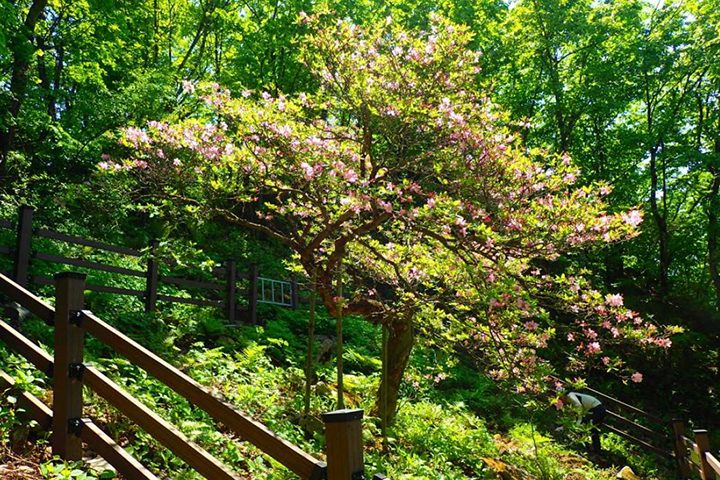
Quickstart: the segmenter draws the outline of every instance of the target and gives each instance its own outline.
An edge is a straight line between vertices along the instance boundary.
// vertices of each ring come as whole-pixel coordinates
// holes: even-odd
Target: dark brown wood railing
[[[685,422],[679,419],[666,421],[658,416],[591,388],[580,389],[602,400],[616,411],[607,409],[609,424],[602,425],[604,429],[617,435],[642,448],[665,458],[674,459],[677,465],[680,478],[689,479],[696,475],[702,480],[720,479],[720,453],[712,453],[707,430],[693,429],[694,440],[687,436]],[[555,382],[565,383],[556,377],[552,377]],[[638,423],[641,418],[647,425]]]
[[[16,230],[15,246],[0,245],[0,255],[11,255],[13,260],[13,272],[2,272],[24,287],[30,283],[41,285],[54,285],[54,280],[48,277],[29,274],[32,261],[41,261],[105,272],[128,277],[145,279],[145,288],[141,290],[88,283],[85,288],[91,291],[142,298],[147,312],[155,311],[158,301],[213,307],[223,309],[229,322],[235,325],[243,314],[245,322],[254,325],[258,322],[257,303],[270,303],[297,309],[299,304],[298,285],[293,276],[287,282],[290,287],[281,302],[262,298],[257,285],[265,280],[258,275],[257,265],[252,264],[247,272],[238,272],[236,261],[228,259],[222,267],[214,267],[211,272],[218,282],[200,280],[160,274],[160,264],[173,266],[177,263],[170,259],[159,258],[157,254],[158,242],[153,239],[148,247],[149,257],[143,270],[122,267],[44,252],[33,251],[33,238],[38,237],[138,258],[144,257],[144,253],[139,250],[57,232],[44,228],[33,228],[33,209],[23,205],[18,211],[16,223],[0,219],[0,228]],[[188,288],[205,291],[207,295],[176,296],[159,293],[161,285],[172,285],[178,288]],[[247,307],[243,309],[236,300],[242,297],[246,299]],[[238,288],[238,281],[246,281],[248,288]]]
[[[673,423],[675,457],[676,457],[679,469],[680,477],[686,479],[690,479],[693,475],[697,475],[701,480],[712,480],[716,478],[720,478],[720,454],[711,452],[708,430],[699,429],[693,430],[694,440],[686,435],[686,428],[685,424],[682,420],[676,419]]]
[[[54,308],[5,275],[0,274],[0,293],[18,303],[55,329],[55,351],[53,357],[5,322],[0,319],[0,339],[10,348],[27,359],[37,368],[53,379],[53,406],[51,410],[27,392],[20,392],[19,401],[42,426],[52,426],[52,452],[67,460],[80,460],[83,440],[128,479],[153,479],[157,478],[115,443],[90,420],[83,418],[82,389],[84,385],[98,394],[203,476],[213,480],[236,480],[241,478],[228,467],[201,448],[94,367],[83,363],[84,333],[90,334],[139,366],[180,395],[303,479],[351,480],[362,477],[362,434],[360,425],[363,410],[346,410],[325,414],[323,418],[326,424],[327,465],[293,444],[278,436],[263,425],[211,393],[196,381],[99,318],[89,310],[83,310],[84,274],[66,272],[56,275],[56,300]],[[13,379],[0,370],[0,387],[15,389]]]
[[[655,415],[592,388],[586,387],[581,390],[600,399],[605,405],[607,412],[606,420],[602,427],[606,431],[613,433],[646,450],[666,458],[673,458],[673,454],[671,430],[668,422]],[[561,379],[553,376],[553,381],[565,384]]]

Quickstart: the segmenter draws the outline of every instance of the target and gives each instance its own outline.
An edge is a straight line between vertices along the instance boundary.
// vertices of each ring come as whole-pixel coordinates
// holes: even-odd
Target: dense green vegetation
[[[666,416],[676,411],[702,428],[720,432],[720,245],[720,3],[714,0],[680,2],[561,0],[269,1],[132,1],[0,0],[0,218],[12,220],[19,204],[34,205],[39,226],[140,249],[158,237],[162,253],[180,262],[169,272],[210,279],[210,266],[233,257],[243,269],[256,262],[264,276],[285,278],[291,270],[307,282],[317,273],[319,304],[315,348],[334,343],[339,312],[345,314],[345,403],[365,409],[367,472],[384,471],[394,478],[490,478],[507,463],[510,477],[609,478],[626,462],[647,478],[666,478],[670,471],[612,436],[604,437],[607,454],[593,465],[580,457],[583,435],[571,427],[556,433],[557,423],[571,423],[553,407],[548,374],[579,378],[608,393]],[[312,417],[302,415],[308,312],[266,308],[262,328],[229,328],[218,310],[164,305],[156,314],[144,314],[139,300],[88,292],[89,307],[309,452],[322,453],[322,438],[313,416],[337,407],[337,367],[333,347],[320,357],[313,380]],[[97,343],[88,342],[88,357],[220,458],[254,477],[285,478],[288,474],[242,443],[238,444],[162,386]],[[106,428],[148,465],[175,478],[194,478],[182,463],[91,395],[86,400]],[[379,401],[383,327],[389,331],[390,452],[381,449]],[[35,249],[132,268],[145,261],[38,239]],[[37,393],[46,382],[0,344],[0,366]],[[2,443],[22,452],[25,430],[4,398],[0,424]],[[92,282],[143,290],[143,280],[91,272]],[[50,346],[52,332],[31,321],[24,332]],[[58,266],[35,261],[32,274],[52,274]],[[13,232],[0,229],[0,245],[13,245]],[[0,255],[0,269],[10,270],[11,258]],[[344,299],[337,298],[337,278],[344,284]],[[31,457],[49,460],[41,447]]]

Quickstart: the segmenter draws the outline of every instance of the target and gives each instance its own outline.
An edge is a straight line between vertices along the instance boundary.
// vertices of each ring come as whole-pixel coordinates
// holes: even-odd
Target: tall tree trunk
[[[18,117],[26,92],[28,81],[28,74],[33,51],[36,25],[42,14],[47,4],[47,0],[35,0],[31,5],[24,23],[24,31],[19,35],[14,36],[10,43],[13,58],[12,71],[9,90],[11,99],[8,110],[11,117],[8,127],[4,131],[0,131],[0,176],[2,176],[7,156],[11,150],[17,130],[15,121]]]
[[[660,294],[661,300],[665,302],[669,289],[669,284],[668,275],[670,260],[668,245],[669,235],[666,216],[661,210],[658,204],[657,193],[658,186],[657,151],[657,147],[653,146],[650,150],[650,166],[651,182],[650,203],[652,214],[658,230],[659,252],[660,257],[659,266],[659,272]]]
[[[397,412],[400,385],[407,367],[414,342],[413,320],[414,312],[407,312],[399,317],[393,318],[389,325],[389,335],[387,353],[388,376],[387,381],[387,411],[388,421],[392,422]],[[382,384],[378,390],[376,403],[373,411],[380,412],[382,401]]]
[[[718,215],[720,211],[720,168],[717,166],[709,168],[713,175],[713,180],[709,194],[708,209],[707,213],[708,217],[708,260],[710,272],[717,299],[717,305],[720,309],[720,252],[718,249],[718,238],[720,235],[720,227],[718,224]],[[715,141],[714,149],[717,156],[720,156],[720,135]]]

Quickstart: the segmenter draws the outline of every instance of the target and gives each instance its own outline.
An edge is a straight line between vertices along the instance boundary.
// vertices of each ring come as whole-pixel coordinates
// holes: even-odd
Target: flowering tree
[[[341,313],[330,282],[344,258],[349,295],[342,304],[343,314],[358,314],[390,328],[388,411],[395,412],[397,393],[418,326],[427,340],[438,338],[476,354],[491,365],[497,377],[519,379],[521,388],[537,388],[536,376],[543,364],[539,352],[560,329],[572,346],[571,368],[581,369],[589,363],[626,371],[621,359],[604,353],[614,343],[629,341],[666,346],[670,341],[622,305],[622,297],[600,295],[580,276],[542,272],[541,266],[594,242],[613,242],[629,237],[643,216],[637,210],[610,216],[604,210],[605,185],[574,187],[576,172],[568,158],[557,158],[539,150],[526,151],[513,137],[514,124],[477,89],[478,55],[466,48],[471,37],[465,29],[433,17],[431,30],[411,35],[391,22],[367,32],[349,23],[302,14],[299,21],[313,31],[301,55],[319,85],[316,92],[289,97],[246,91],[237,99],[217,85],[183,85],[187,95],[201,99],[203,107],[191,118],[171,123],[151,122],[146,127],[124,129],[120,151],[99,163],[110,179],[138,183],[178,211],[222,216],[241,227],[257,230],[290,247],[307,274],[317,269],[319,295],[332,316]],[[554,326],[547,307],[568,311],[570,319]]]

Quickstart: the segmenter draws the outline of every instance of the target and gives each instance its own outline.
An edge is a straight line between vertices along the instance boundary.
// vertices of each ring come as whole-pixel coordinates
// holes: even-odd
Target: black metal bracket
[[[78,327],[82,327],[83,321],[83,311],[81,310],[71,310],[69,313],[69,323]]]
[[[81,432],[83,427],[87,424],[91,423],[91,420],[87,418],[73,418],[68,420],[68,432],[78,437],[80,437]]]
[[[83,363],[71,363],[69,365],[68,374],[69,378],[77,380],[82,382],[84,372],[87,366]]]
[[[364,471],[364,469],[356,472],[352,473],[351,478],[351,480],[365,480]]]

